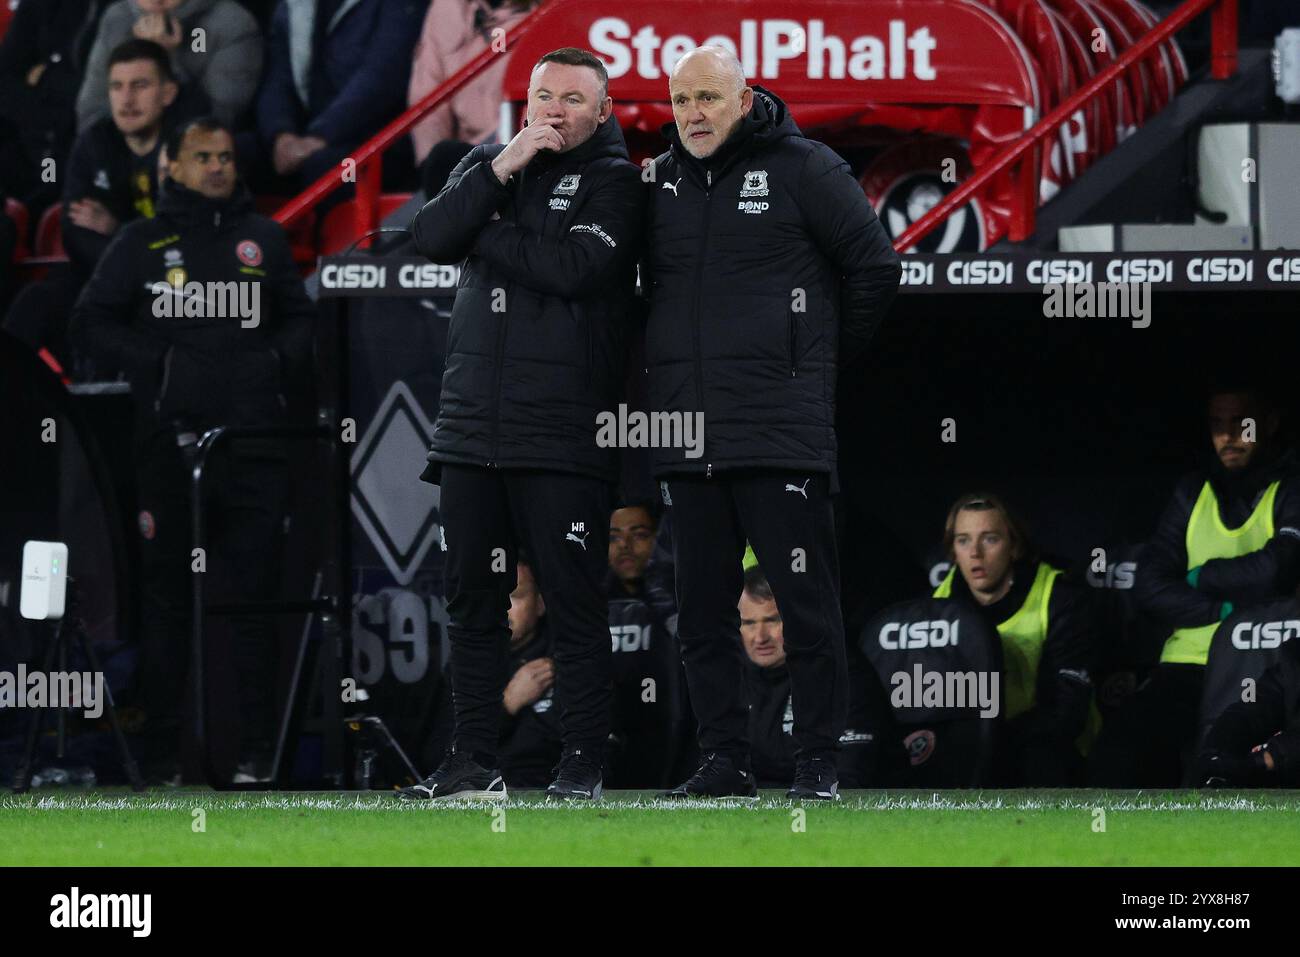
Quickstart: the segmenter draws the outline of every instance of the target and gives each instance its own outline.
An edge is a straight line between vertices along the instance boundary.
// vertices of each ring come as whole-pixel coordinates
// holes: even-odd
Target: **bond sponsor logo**
[[[1268,279],[1275,282],[1300,282],[1300,257],[1274,257],[1269,259],[1266,265],[1266,274]]]
[[[902,273],[900,281],[900,286],[931,286],[934,282],[934,263],[924,263],[909,260],[905,258],[902,263]]]
[[[999,712],[999,696],[1000,674],[995,671],[925,671],[918,662],[910,672],[900,671],[891,675],[890,682],[893,689],[890,694],[891,705],[897,709],[935,708],[940,709],[978,709],[982,718],[995,718]]]
[[[741,198],[752,197],[764,197],[769,195],[768,180],[768,173],[764,170],[746,172],[739,194]]]
[[[959,621],[933,620],[907,623],[890,622],[883,625],[878,635],[880,646],[887,650],[905,650],[909,649],[955,647],[958,643]]]
[[[576,192],[580,183],[581,174],[565,174],[553,190],[553,195],[564,195],[573,196]]]
[[[424,264],[404,264],[398,270],[398,285],[403,288],[428,289],[448,289],[457,287],[459,276],[459,269],[455,266],[426,263]]]
[[[1105,279],[1111,282],[1136,283],[1169,283],[1175,279],[1173,261],[1164,259],[1136,258],[1108,259],[1105,268]]]
[[[738,201],[737,210],[747,214],[759,215],[771,208],[769,203],[749,200],[751,201]]]
[[[613,248],[617,245],[615,240],[605,232],[601,226],[593,223],[594,224],[580,224],[570,227],[569,232],[583,232],[590,233],[597,236],[608,245]]]
[[[1285,642],[1300,634],[1300,620],[1291,619],[1261,623],[1241,622],[1234,627],[1231,636],[1232,645],[1241,651],[1277,649]]]
[[[609,77],[615,79],[633,71],[647,81],[667,77],[682,55],[702,44],[722,46],[738,56],[747,77],[773,80],[801,72],[809,79],[906,80],[934,81],[939,76],[930,59],[938,44],[927,26],[910,29],[904,19],[889,20],[887,37],[864,35],[846,37],[827,32],[824,20],[742,19],[737,30],[702,38],[684,34],[659,35],[653,25],[636,23],[620,17],[603,17],[591,23],[587,45],[606,60]]]
[[[1093,263],[1078,260],[1044,259],[1033,259],[1026,266],[1026,279],[1030,284],[1039,285],[1057,283],[1077,283],[1092,282],[1093,274]]]
[[[102,672],[30,671],[20,662],[16,672],[0,671],[0,711],[7,709],[31,709],[60,708],[80,710],[87,719],[97,719],[103,714],[104,692],[104,677]]]
[[[702,412],[655,412],[629,411],[626,403],[621,403],[616,413],[612,411],[600,411],[596,417],[596,444],[601,448],[682,448],[686,459],[697,459],[703,455],[704,419]]]
[[[946,275],[948,282],[953,285],[1011,285],[1014,281],[1014,263],[991,260],[956,260],[948,264]]]
[[[330,264],[323,267],[320,276],[321,287],[331,289],[381,289],[386,287],[386,266],[353,263],[344,265]]]
[[[1188,280],[1192,282],[1237,283],[1253,281],[1254,260],[1237,257],[1197,257],[1189,260],[1186,267]]]
[[[562,197],[552,197],[549,201],[549,209],[553,211],[564,211],[568,209],[570,204],[570,200]]]
[[[151,931],[151,913],[152,895],[147,893],[119,894],[82,894],[77,886],[73,886],[68,894],[57,894],[51,897],[50,926],[54,928],[129,928],[135,938],[148,937]]]

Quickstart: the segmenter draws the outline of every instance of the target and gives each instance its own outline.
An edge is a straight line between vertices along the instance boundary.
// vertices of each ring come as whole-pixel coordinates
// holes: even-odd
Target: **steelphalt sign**
[[[1300,255],[1290,252],[1253,251],[1248,253],[1182,252],[1129,254],[1097,253],[1064,255],[910,254],[903,256],[901,293],[1029,293],[1042,295],[1044,287],[1112,283],[1148,283],[1153,291],[1300,290]],[[459,266],[437,265],[418,257],[329,256],[318,261],[321,297],[409,296],[454,295],[459,279]]]

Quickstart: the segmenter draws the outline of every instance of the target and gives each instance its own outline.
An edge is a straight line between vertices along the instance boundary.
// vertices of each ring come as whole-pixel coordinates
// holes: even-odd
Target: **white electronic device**
[[[23,549],[21,584],[20,613],[23,618],[31,620],[60,620],[65,612],[68,551],[66,544],[59,542],[27,541]]]

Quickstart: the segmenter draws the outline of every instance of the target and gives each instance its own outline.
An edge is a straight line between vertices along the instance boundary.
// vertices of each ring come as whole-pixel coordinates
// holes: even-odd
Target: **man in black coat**
[[[306,294],[282,227],[253,211],[251,196],[236,177],[232,134],[215,121],[199,119],[180,126],[168,139],[169,172],[156,216],[127,223],[115,236],[74,308],[71,334],[92,356],[126,372],[136,407],[134,439],[142,571],[141,682],[160,765],[172,762],[189,649],[191,552],[188,462],[198,437],[212,426],[281,425],[310,390],[310,334],[316,309]],[[237,444],[216,466],[228,470],[208,485],[214,496],[208,522],[214,534],[206,567],[228,577],[237,601],[271,600],[278,595],[280,545],[288,487],[286,459],[278,444],[262,441]],[[244,744],[240,780],[266,778],[271,753],[273,624],[265,618],[235,620]]]
[[[1201,749],[1197,782],[1210,786],[1230,785],[1300,787],[1300,640],[1293,639],[1283,644],[1280,659],[1260,677],[1254,700],[1237,702],[1226,709],[1212,727]]]
[[[669,81],[675,124],[664,127],[672,148],[654,161],[644,282],[649,284],[650,310],[646,335],[650,409],[682,417],[682,436],[703,431],[703,440],[655,449],[654,468],[674,517],[680,641],[704,759],[698,773],[671,793],[676,796],[752,795],[737,615],[746,537],[751,542],[781,607],[794,705],[797,758],[792,797],[833,798],[837,789],[834,754],[846,720],[847,682],[831,496],[836,489],[835,387],[838,370],[860,358],[897,291],[901,270],[898,257],[846,163],[828,147],[803,137],[782,101],[763,88],[746,86],[741,65],[724,49],[703,46],[679,60]]]
[[[604,592],[611,485],[619,476],[615,448],[597,441],[597,416],[615,409],[621,392],[624,347],[643,201],[639,169],[631,163],[609,98],[604,64],[590,52],[567,47],[540,58],[529,83],[528,124],[508,145],[477,146],[457,165],[444,189],[417,214],[411,228],[420,253],[441,264],[465,260],[450,323],[441,398],[425,480],[439,484],[456,722],[454,747],[417,796],[432,798],[503,798],[496,737],[508,642],[507,611],[519,545],[530,554],[552,625],[557,686],[566,747],[550,795],[594,800],[600,796],[602,751],[609,732],[611,654]]]

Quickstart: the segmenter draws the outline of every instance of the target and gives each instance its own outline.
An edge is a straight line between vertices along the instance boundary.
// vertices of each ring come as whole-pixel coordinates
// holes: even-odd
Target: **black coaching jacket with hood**
[[[418,252],[439,264],[464,262],[450,322],[440,404],[424,480],[438,482],[441,463],[558,470],[615,481],[618,473],[617,449],[597,446],[597,414],[615,411],[624,387],[624,357],[642,216],[643,194],[639,168],[630,162],[618,121],[611,116],[586,142],[565,153],[542,152],[505,186],[495,176],[490,163],[505,147],[498,144],[474,147],[458,164],[441,192],[421,209],[411,225]]]
[[[859,359],[898,291],[901,262],[847,163],[827,146],[804,137],[779,97],[755,85],[752,111],[713,156],[700,161],[686,153],[673,123],[663,127],[672,147],[654,160],[655,179],[649,186],[647,263],[642,278],[651,298],[646,338],[650,410],[703,414],[704,455],[687,459],[682,448],[654,449],[655,475],[757,466],[834,473],[837,448],[834,429],[836,372]]]
[[[288,403],[310,389],[312,324],[317,310],[305,291],[282,226],[254,212],[251,197],[241,182],[228,200],[213,200],[168,179],[163,186],[157,216],[131,222],[117,232],[73,310],[72,329],[77,342],[96,358],[126,373],[140,412],[165,424],[178,420],[201,427],[265,425],[281,419]],[[230,316],[232,300],[209,297],[207,283],[241,283],[250,291],[244,302],[260,306],[256,317]],[[159,284],[182,292],[160,309]],[[203,300],[188,295],[193,283],[203,284]],[[250,283],[259,283],[257,300],[252,300]]]

